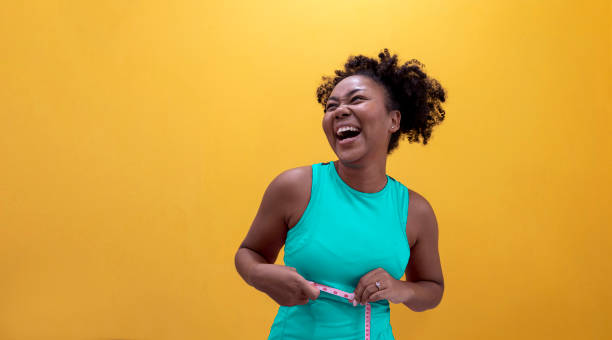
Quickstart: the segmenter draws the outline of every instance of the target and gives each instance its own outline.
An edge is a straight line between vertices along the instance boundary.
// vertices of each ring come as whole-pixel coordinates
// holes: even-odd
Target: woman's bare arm
[[[256,216],[246,237],[240,246],[235,256],[235,264],[239,273],[248,284],[267,294],[280,305],[287,306],[302,305],[318,298],[320,291],[299,274],[296,268],[274,264],[280,249],[284,244],[288,230],[288,221],[297,207],[304,198],[305,190],[310,190],[310,180],[311,174],[310,167],[302,167],[284,171],[272,181],[265,192]]]
[[[420,312],[436,307],[440,302],[442,298],[444,289],[444,281],[438,248],[438,227],[436,218],[433,209],[427,200],[416,192],[411,191],[409,211],[408,216],[407,229],[417,230],[417,237],[415,243],[411,249],[411,254],[409,262],[405,271],[406,277],[406,285],[411,288],[412,292],[409,299],[403,303],[414,311]]]
[[[245,238],[241,244],[235,256],[235,264],[238,272],[249,285],[253,285],[251,278],[251,270],[258,264],[271,264],[275,262],[279,252],[285,241],[287,231],[285,209],[284,201],[287,199],[289,183],[288,182],[288,177],[285,172],[275,178],[269,185],[264,193],[260,206],[249,230]]]

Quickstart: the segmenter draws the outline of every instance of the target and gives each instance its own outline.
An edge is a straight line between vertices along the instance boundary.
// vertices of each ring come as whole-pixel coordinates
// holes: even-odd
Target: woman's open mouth
[[[337,139],[339,145],[346,145],[351,143],[355,141],[359,138],[361,134],[361,130],[359,129],[357,130],[347,130],[335,135]]]

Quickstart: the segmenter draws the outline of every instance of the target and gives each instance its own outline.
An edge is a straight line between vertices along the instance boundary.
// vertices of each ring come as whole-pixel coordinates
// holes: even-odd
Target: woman
[[[397,57],[385,49],[377,60],[360,55],[349,58],[343,70],[337,70],[334,77],[324,77],[316,95],[324,110],[322,127],[338,160],[290,169],[277,176],[267,188],[251,228],[238,250],[235,259],[238,272],[248,284],[267,294],[280,305],[267,339],[394,339],[391,327],[389,302],[402,303],[414,311],[422,311],[436,307],[442,298],[444,285],[438,250],[438,227],[433,210],[425,198],[385,173],[387,156],[397,147],[400,136],[406,136],[409,142],[428,141],[433,127],[443,121],[445,113],[441,106],[445,99],[445,92],[438,82],[424,74],[417,59],[398,66]],[[274,264],[282,245],[285,245],[284,266]],[[405,272],[407,281],[400,280]]]

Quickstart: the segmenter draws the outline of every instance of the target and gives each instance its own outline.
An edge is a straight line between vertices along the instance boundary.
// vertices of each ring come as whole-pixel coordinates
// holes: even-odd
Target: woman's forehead
[[[371,78],[363,75],[352,75],[342,80],[335,86],[330,95],[330,100],[335,99],[349,95],[358,90],[373,91],[371,90],[379,91],[381,90],[380,86]]]

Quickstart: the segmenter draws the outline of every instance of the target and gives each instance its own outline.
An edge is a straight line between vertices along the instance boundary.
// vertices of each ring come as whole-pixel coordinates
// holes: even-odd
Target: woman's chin
[[[346,163],[352,163],[362,158],[363,154],[360,150],[354,149],[348,150],[336,149],[336,155],[341,162]]]
[[[338,159],[345,163],[352,163],[362,158],[365,153],[364,145],[361,136],[357,136],[359,137],[347,142],[346,141],[341,143],[338,139],[334,139],[333,142],[334,144],[332,148]]]

